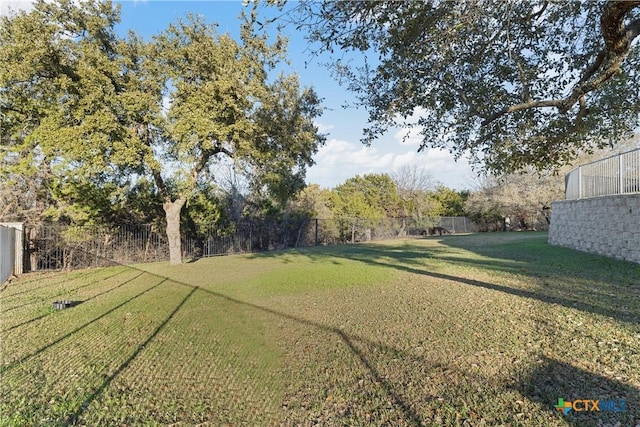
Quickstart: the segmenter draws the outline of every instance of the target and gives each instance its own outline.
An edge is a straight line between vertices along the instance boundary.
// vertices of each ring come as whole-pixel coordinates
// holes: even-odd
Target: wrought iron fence
[[[565,177],[565,198],[569,200],[621,194],[640,193],[640,148],[580,166],[569,172]]]
[[[24,266],[26,271],[70,269],[106,266],[118,263],[126,264],[159,261],[168,258],[168,245],[164,234],[150,225],[102,226],[72,226],[53,224],[42,225],[25,227]]]
[[[240,222],[232,230],[211,226],[206,230],[182,236],[182,255],[185,259],[298,247],[363,242],[413,236],[437,235],[472,232],[477,231],[477,226],[465,217],[426,218],[421,220],[406,218],[344,218],[320,219],[301,217],[293,217],[280,220]],[[25,271],[72,269],[168,260],[169,254],[167,239],[164,231],[151,225],[93,226],[73,226],[50,224],[25,227],[24,252]]]
[[[306,246],[329,245],[384,240],[413,236],[425,236],[474,232],[478,231],[478,226],[465,217],[428,217],[420,219],[408,218],[365,218],[336,217],[329,219],[312,219],[299,227],[295,240],[297,246]]]

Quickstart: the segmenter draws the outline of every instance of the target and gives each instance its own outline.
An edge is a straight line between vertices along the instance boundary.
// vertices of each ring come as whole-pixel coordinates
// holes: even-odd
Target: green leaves
[[[368,174],[363,176],[357,176],[346,181],[332,190],[332,194],[333,210],[335,215],[347,218],[361,218],[368,219],[394,217],[398,216],[398,207],[400,202],[397,187],[389,175],[385,174]]]
[[[305,168],[313,164],[312,156],[326,139],[321,135],[312,120],[321,114],[320,99],[310,87],[300,91],[297,76],[286,76],[280,75],[274,83],[267,86],[253,117],[253,121],[257,131],[252,145],[240,148],[241,155],[246,158],[253,171],[253,187],[264,187],[278,204],[282,205],[304,187]]]
[[[394,2],[392,7],[379,2],[303,2],[294,12],[301,28],[308,28],[310,40],[320,43],[318,50],[333,52],[333,48],[362,51],[369,58],[378,53],[379,60],[375,66],[346,69],[338,57],[334,65],[340,76],[348,79],[349,85],[369,112],[370,124],[364,131],[363,142],[372,143],[389,128],[399,124],[426,129],[421,147],[445,147],[460,155],[468,153],[492,172],[509,172],[532,165],[538,169],[554,168],[574,158],[580,151],[628,136],[640,123],[640,72],[640,48],[632,42],[640,35],[639,2],[548,2],[543,0],[530,2],[460,2],[408,1]],[[415,115],[419,120],[405,120]]]
[[[310,89],[300,89],[297,78],[284,76],[270,81],[269,73],[278,61],[284,58],[286,42],[280,37],[270,46],[265,35],[253,31],[255,14],[246,20],[239,41],[226,34],[220,35],[200,17],[190,16],[171,25],[164,32],[146,41],[131,32],[125,39],[117,36],[114,27],[119,20],[119,9],[108,2],[59,0],[53,3],[38,1],[31,12],[0,18],[0,96],[2,145],[8,149],[7,155],[22,159],[8,163],[1,176],[3,180],[18,172],[32,174],[43,166],[53,175],[46,191],[68,201],[56,207],[67,206],[72,217],[85,222],[106,215],[101,209],[90,209],[86,215],[71,214],[96,204],[87,183],[98,192],[105,191],[104,200],[111,200],[118,189],[141,182],[153,182],[158,196],[165,202],[197,197],[203,182],[203,172],[225,155],[249,166],[255,187],[262,187],[282,205],[304,185],[304,169],[312,163],[311,156],[324,141],[312,121],[321,113],[318,96]]]

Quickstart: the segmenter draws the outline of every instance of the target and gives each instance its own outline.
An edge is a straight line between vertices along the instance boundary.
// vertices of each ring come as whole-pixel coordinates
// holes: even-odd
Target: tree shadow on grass
[[[96,398],[104,392],[104,391],[119,374],[126,369],[139,354],[164,328],[199,288],[193,287],[188,293],[174,309],[147,338],[144,342],[140,343],[137,347],[123,363],[108,376],[104,380],[84,401],[74,413],[68,416],[62,425],[75,425],[78,420]],[[165,278],[161,283],[169,279]]]
[[[42,353],[48,349],[56,345],[65,340],[97,321],[107,316],[123,306],[156,288],[168,280],[165,278],[158,283],[145,289],[139,293],[129,298],[98,316],[79,326],[49,343],[32,352],[22,356],[10,363],[1,367],[0,368],[0,375],[13,369],[28,360]],[[139,274],[142,275],[144,271]]]
[[[78,304],[82,302],[86,302],[113,291],[133,281],[139,277],[143,274],[143,272],[139,272],[137,275],[111,288],[97,294],[91,297],[81,301],[77,301]],[[44,318],[48,316],[56,313],[56,311],[51,311],[22,322],[2,330],[0,332],[4,333],[18,328],[19,327],[24,326]],[[66,291],[63,295],[81,288],[88,286],[89,285],[85,285],[70,291]],[[90,284],[96,283],[99,281],[95,281]]]
[[[336,337],[364,368],[375,384],[397,411],[401,413],[404,424],[419,426],[428,422],[406,395],[401,384],[383,374],[379,367],[386,359],[379,354],[397,355],[401,360],[406,358],[400,351],[390,346],[348,333],[341,329],[238,299],[195,285],[144,271],[161,279],[159,283],[104,313],[90,322],[77,328],[50,344],[16,362],[16,364],[44,351],[93,322],[111,313],[131,300],[168,281],[187,287],[189,291],[175,307],[162,321],[115,370],[110,373],[64,420],[66,426],[79,422],[92,403],[98,399],[115,379],[119,376],[162,331],[197,291],[203,292],[240,306],[245,307],[330,334]],[[540,366],[512,387],[526,398],[539,403],[552,414],[558,397],[563,397],[567,402],[571,399],[626,398],[630,405],[640,401],[640,392],[636,389],[614,380],[595,375],[562,362],[546,358]],[[540,297],[521,290],[513,290],[504,286],[437,273],[433,273],[404,265],[395,265],[388,259],[384,261],[362,258],[361,261],[434,277],[513,294],[524,297],[540,299]],[[637,414],[637,410],[633,409],[624,414],[602,414],[601,420],[632,420]],[[592,418],[579,414],[573,417],[569,415],[565,420],[576,425],[588,425]],[[348,259],[358,259],[355,253],[351,253]],[[595,307],[582,308],[596,311]],[[567,300],[556,302],[568,304]],[[421,364],[429,364],[424,359]]]
[[[564,420],[575,425],[606,425],[597,422],[604,421],[613,425],[620,420],[624,426],[640,416],[637,405],[640,400],[640,390],[624,383],[592,373],[563,362],[542,356],[542,362],[536,369],[519,380],[512,388],[525,398],[540,405],[554,415],[558,397],[562,397],[566,401],[573,399],[626,399],[627,409],[624,413],[602,412],[595,417],[587,414],[568,415]],[[427,421],[404,394],[401,384],[397,384],[379,370],[380,363],[384,362],[386,355],[393,360],[404,360],[410,364],[419,363],[426,369],[448,369],[456,371],[456,367],[439,366],[421,357],[416,358],[388,345],[346,332],[339,328],[320,323],[249,302],[240,300],[199,286],[170,279],[171,281],[191,289],[188,298],[196,290],[206,293],[237,305],[252,309],[333,335],[354,355],[395,408],[402,413],[404,423],[417,426],[424,425]],[[150,338],[145,341],[145,346],[158,333],[185,302],[186,297]],[[461,282],[491,289],[504,290],[496,285],[465,280]],[[436,275],[435,277],[458,281],[462,278],[444,275]],[[139,351],[137,351],[122,367],[126,367]],[[471,373],[459,372],[462,377],[467,377]],[[475,378],[479,385],[484,380]],[[112,381],[115,374],[108,381]],[[118,369],[116,374],[122,370]]]
[[[486,268],[499,267],[496,269],[515,273],[564,285],[567,281],[572,283],[583,282],[597,283],[598,289],[590,288],[590,293],[604,291],[604,296],[622,295],[624,299],[640,300],[640,264],[628,262],[612,258],[547,244],[547,233],[499,233],[516,236],[510,239],[494,239],[476,235],[466,239],[456,236],[452,236],[439,240],[439,244],[457,251],[462,250],[470,254],[469,258],[479,256],[475,259],[466,261]],[[449,258],[453,263],[456,259]]]
[[[426,276],[496,291],[605,316],[625,323],[636,324],[640,323],[640,274],[633,276],[636,266],[626,264],[631,272],[629,277],[623,276],[620,283],[600,280],[598,288],[588,287],[592,282],[588,279],[590,270],[599,268],[590,263],[588,254],[586,260],[581,259],[584,254],[578,254],[563,248],[552,248],[549,254],[542,256],[526,255],[527,249],[521,250],[526,254],[500,251],[501,258],[491,258],[492,249],[479,244],[471,249],[486,258],[475,259],[470,256],[464,256],[464,252],[452,256],[448,255],[446,249],[437,249],[417,244],[381,245],[360,244],[347,246],[338,251],[317,249],[302,253],[307,257],[320,260],[328,256],[347,259],[378,267],[384,267],[418,275]],[[433,258],[436,262],[440,260],[446,263],[477,266],[489,272],[494,270],[531,278],[533,286],[521,287],[484,281],[471,278],[432,271],[426,262]],[[579,257],[573,270],[554,273],[554,268],[547,265],[555,259],[555,249]],[[597,257],[601,262],[614,264],[622,262],[615,260],[602,260]],[[447,237],[448,246],[458,236]],[[464,249],[469,246],[457,243],[457,247]],[[517,245],[517,239],[510,240]],[[636,269],[640,272],[640,266]]]
[[[194,292],[199,291],[242,307],[247,307],[254,310],[312,328],[329,333],[337,337],[362,365],[371,376],[373,380],[382,390],[389,400],[403,415],[404,422],[409,425],[419,426],[423,424],[421,417],[404,398],[396,386],[378,371],[375,364],[361,347],[365,349],[376,348],[377,352],[395,354],[399,351],[380,343],[376,343],[361,337],[351,335],[336,327],[329,326],[245,301],[195,285],[184,282],[146,271],[144,272],[170,282],[187,287],[190,291],[180,303],[133,353],[110,375],[104,381],[85,401],[76,412],[68,417],[66,421],[67,425],[75,423],[80,419],[91,403],[99,397],[109,385],[139,354],[162,330],[192,296]]]
[[[98,279],[72,289],[64,289],[64,294],[57,294],[57,296],[62,296],[62,295],[71,293],[103,281],[105,281],[125,272],[127,269],[121,271],[106,277]],[[19,305],[13,305],[9,308],[3,307],[2,312],[6,313],[13,310],[38,303],[50,299],[50,297],[42,298],[42,297],[32,301]],[[66,280],[60,280],[62,281],[57,281],[38,288],[31,288],[25,291],[16,293],[11,295],[8,295],[7,298],[13,297],[15,295],[19,295],[32,290],[38,290],[40,289],[54,286],[65,281]],[[77,277],[66,281],[74,281],[82,279],[92,273],[86,273]],[[8,303],[4,300],[2,303],[4,305]]]
[[[450,262],[459,262],[478,266],[484,269],[495,269],[526,278],[533,286],[528,287],[528,296],[533,297],[537,296],[539,300],[609,317],[621,322],[636,324],[640,322],[640,265],[606,257],[550,245],[546,241],[547,233],[498,233],[505,236],[488,236],[476,235],[466,239],[458,236],[450,236],[439,241],[443,245],[457,250],[461,249],[480,256],[477,258],[467,257],[463,259],[448,257],[443,258]]]
[[[566,422],[576,426],[633,426],[640,421],[640,393],[638,389],[618,381],[599,375],[590,372],[562,361],[543,356],[542,361],[533,371],[518,384],[517,391],[524,397],[537,403],[549,411],[555,413]],[[599,401],[598,407],[599,411],[592,410],[584,411],[585,407],[593,408],[592,404],[576,403],[577,411],[573,409],[568,410],[566,414],[556,408],[559,398],[568,403],[578,400]]]
[[[48,349],[76,333],[90,324],[108,315],[124,305],[166,282],[170,282],[186,287],[189,291],[180,302],[162,321],[135,350],[88,395],[76,409],[63,420],[63,425],[74,425],[79,422],[92,403],[98,399],[115,379],[123,372],[158,335],[176,315],[193,295],[198,291],[205,293],[242,307],[247,307],[251,309],[329,333],[337,337],[362,365],[371,376],[374,383],[378,384],[388,399],[403,415],[404,422],[410,425],[419,426],[423,424],[419,415],[405,400],[395,385],[379,372],[375,362],[367,355],[364,349],[376,348],[377,352],[396,354],[397,350],[387,346],[356,336],[348,334],[339,328],[328,326],[272,309],[248,302],[239,300],[205,288],[140,270],[162,280],[158,283],[116,306],[94,319],[80,326],[49,344],[3,368],[0,372],[5,372]]]
[[[98,386],[65,420],[68,425],[79,421],[90,406],[109,386],[140,354],[144,348],[156,338],[192,296],[198,290],[233,303],[334,335],[358,361],[380,390],[403,416],[404,423],[411,425],[422,425],[428,421],[408,398],[400,384],[384,375],[380,368],[386,359],[379,357],[380,353],[393,354],[399,351],[385,344],[347,333],[341,329],[241,300],[195,285],[174,280],[144,271],[161,279],[160,283],[140,293],[38,350],[3,368],[0,372],[4,372],[34,356],[43,352],[92,323],[108,315],[125,304],[167,281],[171,281],[189,288],[189,292],[173,310]],[[428,256],[443,257],[443,250],[427,248],[419,245],[397,245],[387,246],[351,245],[338,251],[325,251],[321,249],[305,252],[306,256],[322,258],[329,256],[359,261],[364,263],[506,293],[604,315],[625,321],[637,321],[637,313],[621,312],[616,305],[620,299],[607,300],[602,304],[595,304],[576,295],[551,295],[543,291],[524,289],[431,271],[422,261]],[[627,413],[613,414],[600,413],[597,418],[587,414],[568,415],[564,420],[575,425],[587,425],[595,419],[613,422],[617,420],[632,421],[638,414],[637,409],[632,407],[640,400],[640,393],[637,389],[614,380],[599,376],[556,360],[545,358],[540,366],[512,387],[526,398],[539,403],[551,413],[555,413],[554,406],[560,396],[566,401],[573,399],[603,399],[626,398],[629,406]],[[514,259],[497,259],[480,260],[480,264],[493,264],[499,268],[512,268]],[[462,257],[451,257],[450,262],[472,263],[478,260]],[[624,294],[615,298],[628,298],[630,294]],[[284,262],[293,262],[289,258]]]
[[[526,289],[459,276],[431,271],[424,261],[425,257],[436,257],[447,262],[473,264],[483,267],[490,266],[501,271],[512,272],[520,271],[522,262],[526,270],[533,260],[517,256],[510,257],[498,252],[502,258],[478,245],[475,249],[486,258],[478,260],[468,256],[448,256],[446,248],[432,248],[416,245],[399,244],[395,245],[350,245],[337,249],[314,248],[299,252],[304,256],[324,261],[328,257],[349,259],[372,265],[486,289],[611,317],[619,321],[636,323],[639,313],[621,308],[624,300],[635,296],[635,289],[630,291],[622,286],[615,288],[620,292],[608,296],[603,294],[603,300],[597,303],[578,294],[554,293],[544,289]],[[565,421],[574,425],[595,425],[599,422],[633,421],[639,414],[637,408],[633,407],[640,399],[640,393],[638,389],[618,381],[594,374],[561,361],[543,357],[542,363],[533,371],[525,375],[509,387],[527,399],[541,406],[543,410],[558,417],[559,422]],[[403,420],[410,425],[422,425],[428,421],[407,397],[401,385],[384,375],[379,366],[385,360],[375,355],[399,353],[397,349],[346,332],[341,329],[241,300],[195,285],[171,279],[167,280],[190,288],[190,292],[159,326],[96,390],[67,421],[74,422],[81,418],[88,407],[139,354],[161,331],[193,294],[197,290],[225,300],[229,302],[327,333],[336,337],[364,368],[395,408],[403,414]],[[563,416],[554,409],[559,397],[567,401],[574,399],[627,399],[629,409],[624,413],[579,414]],[[293,262],[286,252],[254,254],[250,258],[267,257],[281,257],[283,263]]]
[[[182,282],[176,281],[177,283],[206,293],[237,305],[246,307],[284,319],[332,334],[340,340],[357,359],[371,376],[374,382],[379,385],[392,403],[401,411],[404,416],[404,420],[410,425],[418,426],[423,425],[421,417],[402,396],[402,395],[390,381],[381,374],[365,352],[360,350],[357,342],[363,343],[368,347],[375,347],[380,351],[388,353],[398,353],[396,349],[357,336],[351,335],[336,327],[329,326],[266,307],[233,298],[223,294],[197,286]]]

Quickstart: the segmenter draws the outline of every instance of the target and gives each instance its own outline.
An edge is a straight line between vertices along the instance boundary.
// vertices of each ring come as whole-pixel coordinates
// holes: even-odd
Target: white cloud
[[[423,136],[420,132],[420,128],[405,128],[397,131],[394,135],[394,139],[398,141],[402,145],[419,147],[423,140]]]
[[[314,123],[318,128],[319,133],[324,134],[325,134],[334,129],[334,125],[327,125],[317,122]]]
[[[319,151],[314,158],[317,163],[307,171],[307,182],[318,184],[326,188],[332,188],[353,177],[370,173],[393,173],[405,166],[415,166],[426,169],[432,176],[434,180],[452,188],[462,189],[468,187],[467,183],[473,174],[467,160],[463,158],[456,162],[453,157],[448,151],[440,149],[428,149],[418,153],[415,147],[406,147],[392,142],[395,151],[383,151],[384,144],[367,147],[360,144],[334,138],[329,140]]]
[[[422,116],[426,115],[427,111],[424,107],[418,106],[419,107],[414,107],[413,112],[411,115],[404,118],[400,115],[396,114],[394,122],[398,123],[403,123],[409,126],[416,125]]]
[[[2,0],[0,3],[0,16],[6,16],[10,14],[10,12],[16,12],[20,10],[26,11],[26,12],[30,11],[33,7],[33,2],[29,0]]]
[[[454,158],[447,150],[430,148],[419,153],[416,151],[410,151],[395,155],[391,170],[396,171],[405,166],[416,166],[420,168],[424,168],[432,177],[435,182],[440,182],[449,187],[460,189],[466,188],[469,178],[475,176],[468,162],[468,158],[462,158],[457,161]]]

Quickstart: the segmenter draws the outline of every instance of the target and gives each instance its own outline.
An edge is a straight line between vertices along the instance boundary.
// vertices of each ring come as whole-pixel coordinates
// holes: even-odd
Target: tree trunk
[[[166,217],[166,231],[169,247],[170,265],[178,265],[182,263],[181,245],[180,226],[180,212],[185,202],[184,198],[180,198],[173,202],[169,201],[164,201],[163,206]]]
[[[351,243],[355,243],[355,220],[352,220],[351,240]]]

